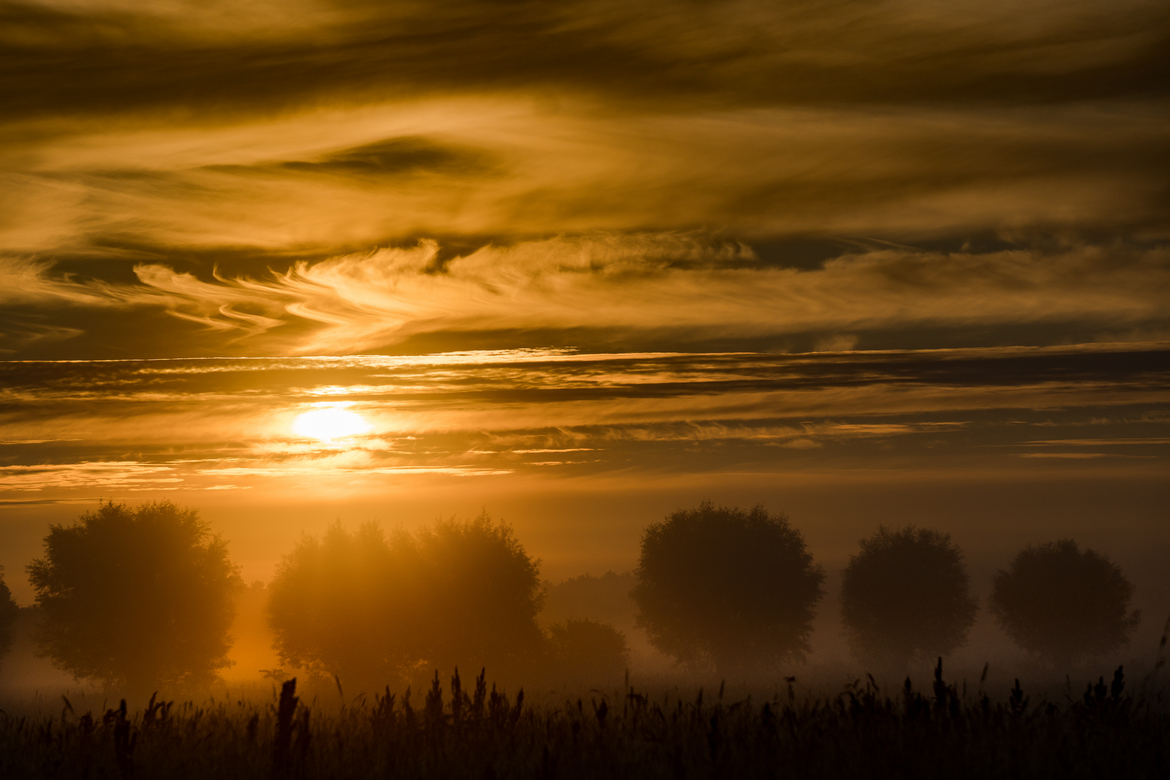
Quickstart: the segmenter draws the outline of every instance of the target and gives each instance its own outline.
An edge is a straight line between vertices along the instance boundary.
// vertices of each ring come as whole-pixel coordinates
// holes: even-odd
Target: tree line
[[[419,531],[385,534],[374,523],[349,531],[336,524],[319,536],[305,535],[283,558],[269,587],[266,614],[281,662],[365,691],[436,669],[490,667],[494,673],[522,677],[538,670],[598,682],[620,675],[629,657],[624,635],[606,623],[571,619],[542,631],[536,621],[544,599],[538,566],[507,525],[483,515],[473,520],[443,520]],[[69,526],[50,525],[42,556],[26,567],[43,617],[36,639],[41,653],[72,675],[139,692],[211,682],[228,662],[234,595],[244,584],[223,540],[192,510],[161,501],[136,507],[107,502]],[[708,503],[675,512],[644,530],[631,598],[652,646],[693,669],[714,669],[724,675],[773,671],[783,664],[805,660],[826,575],[785,515],[720,507]],[[880,528],[865,540],[842,572],[841,617],[853,653],[861,661],[892,669],[915,658],[945,656],[963,644],[977,613],[961,551],[945,533],[911,526],[899,529]],[[1062,670],[1081,659],[1114,651],[1128,641],[1140,617],[1130,606],[1135,589],[1114,562],[1067,539],[1025,547],[994,578],[989,607],[998,624],[1017,645]],[[0,572],[0,652],[4,649],[17,608]]]

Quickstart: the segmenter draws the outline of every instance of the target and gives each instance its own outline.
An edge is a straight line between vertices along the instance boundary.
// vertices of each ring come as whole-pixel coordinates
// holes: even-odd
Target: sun
[[[293,431],[298,435],[317,439],[321,441],[329,441],[367,433],[371,428],[370,424],[359,414],[340,406],[323,407],[300,414],[293,423]]]

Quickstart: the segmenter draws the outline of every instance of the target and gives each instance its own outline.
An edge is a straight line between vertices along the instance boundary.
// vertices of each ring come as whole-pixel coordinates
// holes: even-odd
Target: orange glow
[[[365,434],[371,430],[370,424],[360,415],[341,406],[331,405],[303,413],[297,417],[293,424],[293,431],[300,436],[317,439],[321,441],[331,441],[336,439]]]

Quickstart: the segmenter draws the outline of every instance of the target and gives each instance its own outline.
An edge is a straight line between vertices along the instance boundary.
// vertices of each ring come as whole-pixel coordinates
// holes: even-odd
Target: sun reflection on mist
[[[359,414],[348,409],[343,405],[329,405],[300,414],[293,423],[293,431],[298,435],[327,442],[336,439],[365,434],[371,430],[370,424]]]

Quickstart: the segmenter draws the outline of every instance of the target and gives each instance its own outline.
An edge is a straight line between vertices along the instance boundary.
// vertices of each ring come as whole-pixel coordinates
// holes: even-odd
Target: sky
[[[21,574],[52,523],[69,523],[101,501],[171,500],[194,507],[226,538],[247,579],[265,579],[302,532],[375,519],[393,528],[486,511],[509,522],[549,579],[633,568],[643,527],[702,500],[787,512],[833,577],[879,523],[941,528],[967,551],[977,594],[1022,545],[1073,536],[1124,565],[1150,614],[1169,610],[1170,380],[1170,6],[1156,0],[704,2],[700,0],[392,3],[357,0],[55,0],[0,3],[0,563],[19,601],[32,601]]]

